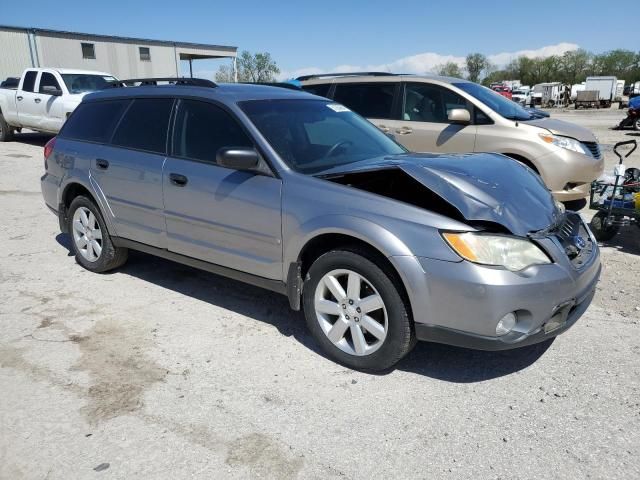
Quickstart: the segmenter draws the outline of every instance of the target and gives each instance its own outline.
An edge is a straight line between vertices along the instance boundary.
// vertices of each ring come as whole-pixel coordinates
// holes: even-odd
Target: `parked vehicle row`
[[[294,90],[256,85],[181,84],[108,89],[86,96],[56,137],[45,147],[45,173],[41,183],[45,204],[57,215],[62,231],[70,234],[77,262],[92,272],[105,272],[125,263],[128,249],[140,250],[260,286],[288,296],[292,309],[303,308],[309,329],[328,356],[352,368],[378,370],[393,366],[419,339],[496,351],[540,342],[560,334],[576,322],[590,304],[600,272],[598,245],[578,214],[564,210],[533,170],[503,155],[492,153],[464,154],[413,154],[352,110],[362,111],[400,139],[424,137],[443,149],[489,150],[492,137],[522,133],[547,146],[557,170],[570,170],[570,150],[577,155],[582,143],[574,137],[585,133],[573,129],[574,138],[559,136],[559,123],[539,127],[511,101],[469,82],[389,76],[384,78],[310,79],[304,86],[332,99]],[[601,161],[593,157],[589,162],[593,172]]]
[[[424,152],[497,152],[518,160],[539,174],[558,200],[567,201],[588,197],[590,183],[603,173],[604,160],[595,136],[588,130],[570,123],[540,116],[527,110],[489,89],[465,80],[436,77],[383,74],[367,75],[327,75],[300,76],[302,88],[309,92],[335,100],[367,118],[384,132],[394,134],[398,142],[411,151]]]
[[[83,97],[89,92],[103,88],[116,79],[108,73],[66,69],[33,68],[25,70],[16,88],[11,86],[4,86],[0,88],[0,141],[7,141],[11,139],[14,131],[24,128],[47,133],[57,133],[73,110],[79,105]]]

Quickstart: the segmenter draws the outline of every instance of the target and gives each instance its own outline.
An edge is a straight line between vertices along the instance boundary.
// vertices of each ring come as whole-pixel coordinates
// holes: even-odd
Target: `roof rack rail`
[[[335,73],[313,74],[300,76],[295,79],[301,81],[317,78],[329,77],[350,76],[384,76],[397,75],[392,73],[386,72],[380,72],[373,71],[369,72],[353,72]]]
[[[143,78],[118,80],[111,82],[111,85],[116,88],[121,87],[128,87],[135,86],[135,84],[140,84],[136,86],[151,86],[158,85],[158,82],[167,82],[171,84],[188,86],[211,87],[209,88],[217,87],[216,83],[210,80],[198,78],[184,77],[159,77],[157,78]]]
[[[301,87],[297,85],[291,83],[285,82],[238,82],[241,84],[250,84],[257,85],[270,86],[284,88],[294,90],[301,90]]]

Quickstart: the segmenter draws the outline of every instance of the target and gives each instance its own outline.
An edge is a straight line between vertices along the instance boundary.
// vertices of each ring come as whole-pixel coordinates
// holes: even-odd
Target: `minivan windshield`
[[[67,88],[71,94],[75,94],[99,90],[108,87],[110,82],[117,81],[114,77],[105,75],[87,74],[62,74],[63,81],[64,81]]]
[[[505,118],[512,120],[516,120],[523,121],[532,119],[531,115],[518,104],[510,100],[496,92],[488,88],[472,82],[461,82],[459,83],[453,83],[454,86],[469,94]]]
[[[405,149],[383,133],[367,120],[340,104],[328,101],[312,99],[284,99],[280,100],[257,100],[240,102],[240,106],[252,122],[283,160],[294,170],[307,174],[312,174],[335,167],[385,155],[406,153]]]

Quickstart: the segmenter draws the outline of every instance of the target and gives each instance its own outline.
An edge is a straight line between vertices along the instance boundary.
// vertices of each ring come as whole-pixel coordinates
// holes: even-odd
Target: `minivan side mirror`
[[[246,147],[222,147],[217,151],[216,158],[216,164],[222,167],[238,170],[262,172],[261,163],[261,159],[258,153],[254,148]]]
[[[470,114],[468,110],[463,108],[456,108],[449,111],[448,116],[448,120],[453,123],[458,124],[470,124],[471,120]]]
[[[53,86],[43,86],[40,90],[39,94],[40,93],[45,94],[53,96],[62,96],[63,94],[62,90]]]

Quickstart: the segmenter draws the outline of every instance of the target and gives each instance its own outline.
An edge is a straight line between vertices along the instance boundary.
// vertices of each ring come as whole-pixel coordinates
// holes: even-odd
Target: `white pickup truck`
[[[42,68],[32,68],[24,71],[17,89],[0,88],[0,141],[11,141],[14,131],[19,131],[23,128],[49,133],[57,133],[73,110],[78,106],[82,99],[87,93],[104,88],[110,83],[117,80],[109,73],[79,70]]]

